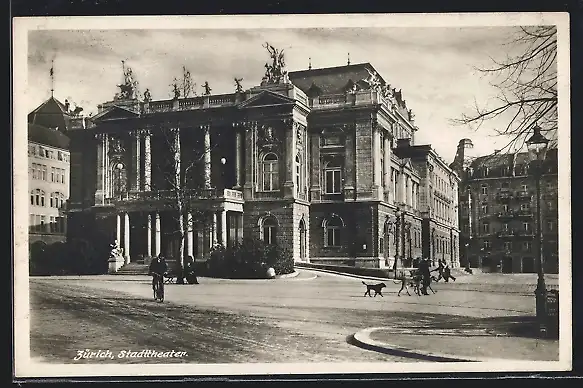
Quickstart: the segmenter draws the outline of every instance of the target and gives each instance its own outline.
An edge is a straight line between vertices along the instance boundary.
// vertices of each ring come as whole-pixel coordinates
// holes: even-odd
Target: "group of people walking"
[[[427,258],[418,258],[414,263],[414,267],[418,268],[418,274],[421,278],[421,290],[420,290],[423,295],[428,295],[427,289],[433,279],[436,283],[442,279],[446,282],[449,282],[450,279],[454,281],[457,279],[451,274],[451,269],[447,263],[445,259],[439,259],[437,268],[431,270],[431,261]],[[432,275],[433,272],[438,272],[438,277]]]

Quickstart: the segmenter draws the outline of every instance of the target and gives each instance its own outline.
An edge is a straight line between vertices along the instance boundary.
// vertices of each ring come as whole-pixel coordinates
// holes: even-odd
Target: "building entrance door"
[[[503,257],[502,262],[502,272],[505,273],[511,273],[513,272],[512,265],[512,257]]]
[[[522,272],[525,273],[535,273],[535,265],[534,258],[528,257],[524,257],[522,260]]]

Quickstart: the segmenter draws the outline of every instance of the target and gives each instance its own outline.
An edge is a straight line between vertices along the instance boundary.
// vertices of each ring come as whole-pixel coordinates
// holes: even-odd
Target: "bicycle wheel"
[[[158,289],[158,298],[161,302],[164,301],[164,285],[163,281],[160,281]]]

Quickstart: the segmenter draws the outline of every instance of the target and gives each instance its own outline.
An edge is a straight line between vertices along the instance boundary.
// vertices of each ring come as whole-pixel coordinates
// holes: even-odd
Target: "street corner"
[[[542,361],[559,361],[559,344],[552,341],[543,341],[533,338],[522,338],[496,334],[483,328],[473,328],[455,329],[432,327],[375,327],[362,330],[354,334],[354,343],[358,346],[379,352],[429,361],[446,362],[511,362],[517,360]]]
[[[353,344],[362,348],[382,353],[414,359],[419,359],[427,361],[444,362],[451,362],[484,361],[484,360],[441,353],[431,352],[425,350],[417,349],[413,347],[399,345],[377,340],[378,339],[373,338],[374,333],[392,329],[388,327],[372,327],[356,332],[353,336]]]

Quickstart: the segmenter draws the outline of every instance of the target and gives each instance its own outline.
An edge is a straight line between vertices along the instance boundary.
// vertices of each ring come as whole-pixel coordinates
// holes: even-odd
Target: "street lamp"
[[[545,314],[546,293],[547,293],[544,277],[543,260],[543,249],[541,229],[540,185],[540,182],[543,171],[543,163],[545,159],[547,148],[549,141],[540,133],[541,129],[536,123],[533,129],[533,135],[526,141],[531,170],[535,178],[536,188],[536,234],[538,242],[537,269],[537,286],[535,291],[536,303],[536,314],[540,324]]]
[[[221,182],[223,187],[221,188],[225,189],[227,185],[226,186],[225,177],[225,168],[227,160],[224,156],[220,159],[221,167]]]

